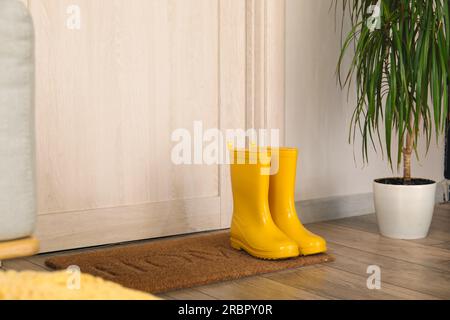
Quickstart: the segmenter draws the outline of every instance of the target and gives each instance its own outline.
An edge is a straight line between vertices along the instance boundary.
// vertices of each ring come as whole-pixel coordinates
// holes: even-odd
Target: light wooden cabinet
[[[277,0],[27,0],[34,21],[36,32],[36,106],[38,202],[39,212],[37,235],[42,242],[42,252],[225,228],[229,226],[232,201],[227,167],[214,165],[177,166],[171,162],[172,132],[180,127],[192,130],[194,121],[202,121],[205,129],[214,128],[283,127],[284,3]]]

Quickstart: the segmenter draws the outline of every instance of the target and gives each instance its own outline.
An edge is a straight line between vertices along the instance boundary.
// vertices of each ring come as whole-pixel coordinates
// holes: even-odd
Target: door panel
[[[32,14],[36,30],[36,109],[39,215],[36,236],[41,240],[43,252],[224,228],[229,227],[232,207],[231,191],[227,166],[188,165],[176,166],[171,162],[172,134],[175,129],[185,128],[192,132],[194,121],[202,121],[204,130],[211,128],[227,129],[244,128],[250,124],[248,108],[259,115],[270,109],[264,99],[270,96],[269,77],[264,71],[272,68],[270,61],[260,64],[273,51],[263,43],[250,41],[254,38],[270,40],[272,25],[279,27],[277,23],[265,23],[263,19],[271,17],[270,8],[275,5],[279,12],[281,0],[25,0]],[[255,81],[268,92],[253,90]]]
[[[172,145],[171,134],[177,128],[191,128],[194,120],[202,120],[206,128],[218,126],[218,2],[209,0],[181,1],[118,0],[76,0],[36,0],[29,4],[36,23],[38,84],[37,95],[39,186],[39,212],[46,213],[80,210],[191,198],[198,198],[218,196],[218,168],[205,166],[181,167],[173,165],[170,158]],[[65,12],[69,6],[76,4],[80,8],[81,30],[72,30],[65,27],[65,20],[71,17]]]

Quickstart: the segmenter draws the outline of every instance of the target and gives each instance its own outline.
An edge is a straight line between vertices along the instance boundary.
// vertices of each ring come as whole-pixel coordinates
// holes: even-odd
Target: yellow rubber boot
[[[270,157],[264,157],[269,159],[263,162],[255,154],[248,151],[240,151],[239,154],[235,151],[235,159],[231,165],[231,176],[234,205],[234,210],[231,231],[231,246],[238,250],[244,250],[251,255],[258,258],[271,260],[297,257],[299,253],[297,244],[286,236],[275,224],[270,214],[268,199],[270,172]],[[255,159],[254,164],[249,163],[250,153]],[[245,164],[241,164],[237,163],[237,157],[241,157],[240,163],[244,162],[243,158],[245,158]]]
[[[272,217],[276,225],[288,236],[298,244],[301,255],[310,255],[327,252],[326,242],[323,238],[312,233],[305,228],[298,217],[295,205],[295,186],[297,158],[297,149],[281,148],[272,150],[274,166],[276,169],[278,166],[278,172],[270,177],[269,204]]]

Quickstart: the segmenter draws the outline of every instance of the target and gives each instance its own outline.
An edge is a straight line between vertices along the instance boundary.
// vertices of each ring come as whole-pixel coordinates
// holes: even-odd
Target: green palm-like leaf
[[[449,92],[448,92],[450,52],[450,5],[448,0],[335,0],[335,11],[342,7],[343,17],[351,20],[351,29],[343,39],[337,70],[340,85],[350,90],[352,81],[356,82],[357,97],[355,110],[351,122],[350,141],[354,143],[356,134],[362,134],[362,150],[363,160],[367,163],[369,145],[376,149],[375,138],[386,152],[389,163],[393,167],[393,139],[397,136],[397,166],[400,166],[405,150],[413,149],[418,156],[417,141],[421,138],[425,139],[428,152],[434,132],[437,140],[444,131],[448,116]],[[380,28],[371,31],[367,23],[370,17],[369,6],[379,5],[381,12]],[[347,71],[343,74],[344,58],[349,53],[353,57]],[[384,139],[381,138],[380,131],[384,132]]]

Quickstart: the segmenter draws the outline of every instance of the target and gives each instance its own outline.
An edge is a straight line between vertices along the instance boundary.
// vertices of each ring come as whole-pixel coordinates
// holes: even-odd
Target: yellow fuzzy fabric
[[[80,289],[68,289],[68,283],[70,280],[70,275],[66,272],[43,273],[35,272],[0,271],[0,300],[156,300],[154,296],[137,291],[128,289],[111,282],[85,274],[81,274],[80,282]]]

